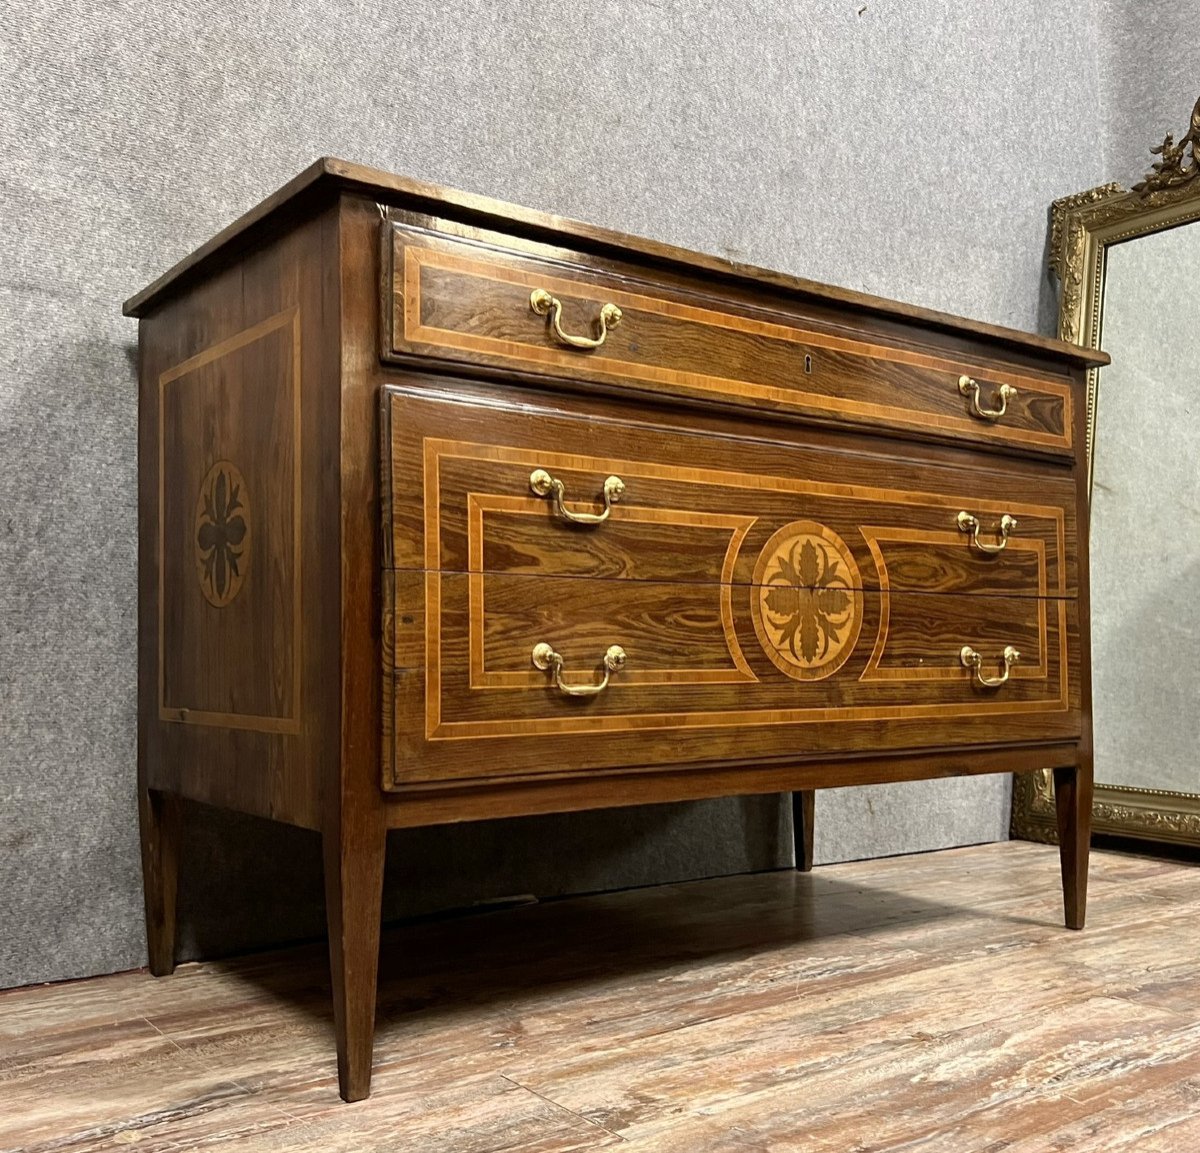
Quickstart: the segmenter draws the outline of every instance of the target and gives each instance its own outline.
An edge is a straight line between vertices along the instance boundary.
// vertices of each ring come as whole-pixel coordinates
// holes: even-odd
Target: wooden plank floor
[[[1062,929],[1056,850],[1015,842],[822,868],[809,875],[760,874],[580,899],[414,926],[385,935],[373,1097],[352,1107],[337,1101],[324,949],[314,946],[226,962],[188,965],[166,980],[133,973],[0,994],[0,1148],[61,1153],[132,1147],[142,1150],[385,1150],[463,1153],[621,1149],[662,1153],[834,1151],[1183,1153],[1200,1148],[1200,873],[1192,864],[1094,852],[1088,930]]]

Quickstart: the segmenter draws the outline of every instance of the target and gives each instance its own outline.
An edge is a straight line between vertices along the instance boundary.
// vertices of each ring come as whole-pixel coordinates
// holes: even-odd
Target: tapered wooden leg
[[[1055,797],[1066,927],[1074,929],[1083,929],[1085,921],[1093,791],[1093,774],[1091,760],[1078,766],[1054,769]]]
[[[349,1103],[369,1096],[372,1066],[386,832],[376,821],[367,821],[366,826],[324,833],[324,867],[340,1095]]]
[[[798,790],[792,793],[792,801],[796,868],[800,871],[811,871],[813,864],[813,845],[815,798],[815,790]]]
[[[149,970],[156,976],[168,975],[173,971],[176,936],[176,903],[179,849],[181,830],[181,801],[176,795],[139,787],[139,817]]]

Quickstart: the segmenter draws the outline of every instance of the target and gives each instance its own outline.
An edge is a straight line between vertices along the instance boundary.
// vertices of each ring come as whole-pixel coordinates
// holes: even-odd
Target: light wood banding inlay
[[[158,574],[158,717],[164,721],[285,735],[300,733],[302,672],[301,331],[299,308],[293,307],[274,314],[164,371],[158,378],[158,533],[155,546]],[[245,475],[262,477],[254,488],[257,556],[237,599],[218,609],[220,621],[203,615],[216,605],[195,578],[195,495],[217,461],[230,456]],[[276,431],[262,438],[274,445],[268,460],[241,444],[241,423],[255,421]],[[193,473],[185,525],[168,520],[168,506]],[[276,708],[213,707],[206,702],[216,698],[272,700]],[[171,656],[179,655],[191,689],[173,688]],[[168,581],[168,572],[184,564],[191,575],[187,582]],[[215,646],[202,662],[196,654],[204,643]],[[269,541],[275,541],[274,558],[267,557]],[[179,406],[168,421],[168,403]],[[205,682],[194,679],[206,668]]]
[[[404,771],[410,780],[455,778],[471,769],[436,750],[482,739],[505,747],[578,735],[592,745],[644,733],[787,730],[799,726],[829,742],[832,726],[952,724],[958,740],[988,739],[999,717],[1044,718],[1028,730],[1055,739],[1078,732],[1073,573],[1066,563],[1074,528],[1069,500],[1049,504],[1061,483],[1056,473],[991,481],[950,469],[891,464],[888,484],[866,482],[880,470],[859,458],[685,434],[663,437],[643,456],[643,430],[574,419],[567,415],[406,395],[403,420],[390,425],[393,524],[394,726],[405,742]],[[798,679],[771,658],[752,612],[765,594],[774,542],[805,524],[838,544],[838,578],[854,611],[838,625],[838,659],[821,678]],[[629,659],[601,696],[583,703],[560,696],[530,661],[532,647],[544,641],[561,653],[573,679],[588,680],[609,645],[621,644]],[[621,476],[626,490],[606,521],[588,527],[567,522],[529,488],[530,474],[539,467],[565,480],[568,510],[592,511],[605,476]],[[1024,654],[1004,691],[981,690],[958,659],[964,643],[988,655],[1015,644]],[[964,507],[984,519],[1012,514],[1021,524],[1004,555],[984,557],[954,523]],[[797,596],[806,596],[805,564],[793,557]],[[419,741],[408,716],[415,705],[423,716]],[[946,591],[925,592],[932,572]],[[449,427],[479,438],[438,435]]]
[[[726,540],[721,567],[721,583],[711,588],[711,596],[717,603],[716,612],[728,651],[729,665],[715,668],[626,669],[621,672],[622,684],[734,683],[758,679],[745,660],[733,623],[731,576],[739,549],[755,518],[684,510],[626,507],[620,519],[656,526],[660,531],[681,525],[715,530],[716,537]],[[485,604],[486,575],[483,564],[485,512],[491,512],[545,519],[545,503],[536,497],[472,493],[468,495],[470,638],[470,688],[525,688],[544,685],[544,676],[532,668],[519,671],[489,671],[485,654],[487,615]],[[697,589],[696,600],[702,602],[709,589]]]
[[[642,428],[580,420],[564,415],[414,399],[390,441],[392,501],[390,566],[404,568],[743,584],[753,583],[753,562],[769,536],[801,513],[835,532],[853,552],[865,588],[1015,596],[1076,596],[1074,507],[1069,478],[1050,466],[1030,466],[1030,474],[1006,475],[888,460],[888,485],[878,483],[879,467],[864,457],[788,446],[739,442],[683,431],[664,437]],[[545,468],[566,483],[569,507],[587,512],[607,475],[620,475],[627,490],[604,524],[590,529],[568,524],[528,490],[530,473]],[[985,557],[956,526],[957,514],[967,509],[988,525],[1010,513],[1020,523],[1003,555]],[[727,535],[712,530],[722,517],[740,518],[747,526],[746,545],[725,572]],[[486,531],[467,517],[470,501],[505,497],[486,518]],[[864,536],[864,524],[885,541],[887,576]],[[462,437],[444,436],[450,420]]]
[[[754,684],[702,683],[693,676],[625,681],[625,669],[604,696],[581,707],[546,691],[545,678],[528,666],[530,649],[544,626],[539,597],[552,598],[576,624],[571,634],[556,643],[572,668],[589,669],[597,664],[605,643],[619,642],[630,652],[629,672],[642,660],[648,670],[687,662],[686,637],[666,659],[656,647],[639,649],[635,637],[622,635],[622,602],[618,582],[591,582],[570,578],[491,577],[496,584],[495,661],[508,667],[513,679],[498,692],[469,684],[466,657],[471,640],[468,574],[425,573],[428,626],[425,651],[427,741],[701,727],[726,728],[925,718],[960,718],[965,738],[987,716],[1069,712],[1072,708],[1070,638],[1075,628],[1074,602],[1015,599],[1007,601],[957,596],[864,593],[864,634],[878,635],[883,600],[891,607],[882,659],[891,661],[897,675],[863,676],[864,669],[881,661],[860,641],[843,671],[829,681],[797,682],[774,670],[763,656],[750,662],[759,679]],[[991,654],[1014,642],[1033,662],[1045,635],[1044,656],[996,694],[980,691],[957,659],[964,642]],[[680,597],[691,595],[683,586],[647,585],[634,611],[650,622],[669,619]],[[396,574],[396,618],[410,617],[414,574]],[[695,624],[695,651],[712,654],[718,633],[714,619],[706,628]],[[410,628],[396,640],[399,648],[416,656],[419,638]],[[753,636],[748,610],[735,601],[739,634]],[[824,689],[836,682],[838,704],[828,704]]]
[[[915,533],[910,530],[881,526],[863,526],[861,530],[875,560],[880,579],[881,597],[880,625],[872,655],[860,680],[954,680],[960,675],[955,667],[886,666],[882,664],[887,644],[891,601],[886,554],[880,542],[894,541],[951,547],[961,545],[961,534],[941,533]],[[1038,579],[1038,611],[1037,662],[1031,663],[1032,653],[1022,649],[1022,660],[1010,670],[1010,678],[1044,678],[1047,674],[1047,600],[1045,543],[1041,540],[1014,539],[1008,541],[1005,551],[1027,552],[1036,560]],[[1060,614],[1059,623],[1063,647],[1066,642],[1066,617]],[[1067,654],[1064,646],[1060,653],[1063,670],[1067,668]],[[1064,608],[1060,595],[1055,602],[1057,609]]]
[[[1000,442],[1064,454],[1073,452],[1072,398],[1068,383],[1023,371],[801,327],[765,313],[713,308],[711,300],[667,296],[630,280],[563,275],[563,265],[396,229],[393,238],[392,353],[458,358],[723,401],[980,442]],[[583,329],[604,303],[618,304],[624,317],[600,349],[584,353],[558,345],[527,304],[531,290],[545,288],[577,312]],[[963,373],[978,379],[985,396],[1006,383],[1018,391],[1004,420],[992,424],[973,417],[957,386]]]

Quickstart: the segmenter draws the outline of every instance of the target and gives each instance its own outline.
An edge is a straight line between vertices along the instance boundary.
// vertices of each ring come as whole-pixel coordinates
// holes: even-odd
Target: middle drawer
[[[386,443],[391,501],[388,567],[431,571],[756,586],[782,580],[794,588],[837,586],[866,590],[1072,598],[1077,595],[1074,488],[1070,475],[1052,466],[1023,465],[1020,471],[969,467],[784,444],[502,406],[457,403],[415,394],[405,398],[404,420]],[[789,540],[807,543],[789,551]]]

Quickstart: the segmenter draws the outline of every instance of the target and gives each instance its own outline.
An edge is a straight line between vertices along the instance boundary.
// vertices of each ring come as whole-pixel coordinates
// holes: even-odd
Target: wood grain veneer
[[[770,528],[802,517],[828,526],[854,554],[858,587],[1029,596],[1077,596],[1075,494],[1070,473],[1050,465],[1029,463],[1018,475],[1001,476],[981,462],[956,469],[936,459],[897,458],[848,450],[826,437],[819,448],[772,442],[769,427],[754,442],[699,431],[686,420],[599,420],[587,401],[556,399],[543,407],[526,394],[513,400],[512,390],[453,391],[456,382],[443,382],[435,396],[405,386],[389,386],[383,404],[388,565],[400,569],[499,572],[609,578],[747,583]],[[564,482],[570,508],[586,512],[598,503],[605,476],[619,473],[627,490],[602,530],[592,531],[567,523],[529,489],[530,474],[544,467]],[[1005,513],[1017,517],[1020,530],[998,556],[970,548],[955,519],[962,510],[980,517],[985,544]]]
[[[340,1091],[350,1101],[369,1092],[385,830],[443,822],[755,792],[794,791],[798,868],[811,867],[813,791],[828,786],[1056,767],[1066,923],[1082,926],[1086,891],[1091,739],[1082,385],[1085,367],[1104,359],[1085,350],[690,253],[334,161],[320,162],[125,305],[139,320],[139,790],[151,969],[171,971],[182,797],[312,827],[323,836]],[[598,308],[611,301],[625,311],[600,348],[567,347],[530,305],[531,285],[560,294],[563,332],[596,338]],[[599,684],[608,645],[626,650],[600,694],[569,700],[531,657],[541,640],[560,654],[564,687]],[[960,658],[963,644],[979,650],[982,674],[997,676],[1006,644],[1022,651],[1003,686],[982,688]],[[1014,386],[1004,417],[981,420],[957,385],[970,374],[985,403]],[[1002,553],[986,557],[957,523],[960,511],[978,517],[981,543],[998,545],[1002,516],[1017,518]],[[625,484],[603,525],[575,525],[569,517],[599,513],[607,475]],[[562,483],[561,508],[529,484],[538,467]]]
[[[1072,448],[1072,386],[1054,374],[1014,368],[852,336],[831,326],[798,325],[785,314],[667,289],[660,284],[584,268],[579,255],[555,250],[552,259],[533,260],[490,246],[452,242],[394,227],[390,257],[390,337],[383,354],[488,365],[537,376],[592,380],[615,387],[872,426],[936,432],[974,444],[1000,442],[1069,455]],[[582,359],[577,349],[546,343],[545,324],[529,305],[534,289],[546,290],[562,300],[564,323],[583,332],[604,304],[616,304],[624,316],[600,349]],[[957,385],[962,374],[977,376],[986,396],[1005,383],[1017,389],[1004,421],[982,427],[970,414]]]

